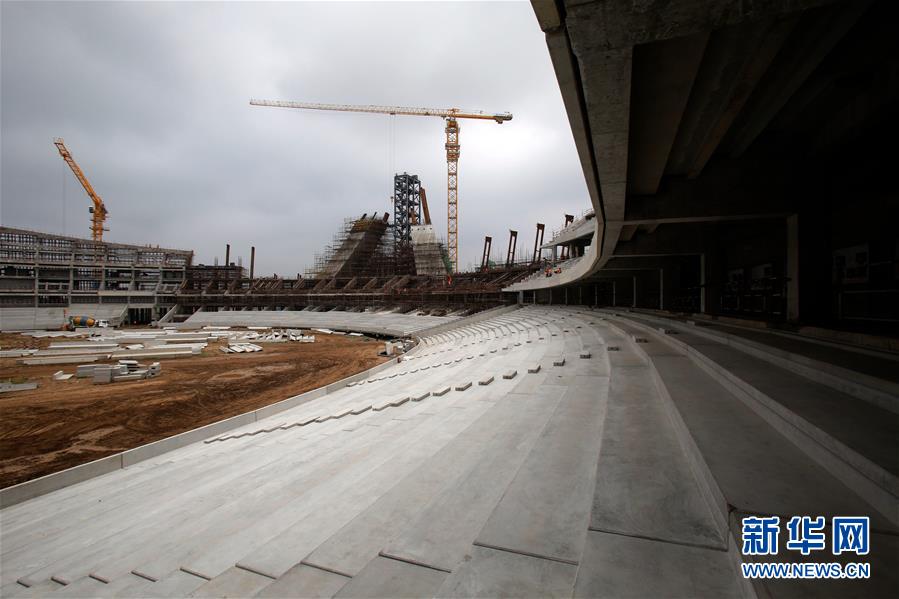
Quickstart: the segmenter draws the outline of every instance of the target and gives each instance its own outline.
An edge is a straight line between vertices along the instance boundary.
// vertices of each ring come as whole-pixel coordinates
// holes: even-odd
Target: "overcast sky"
[[[462,108],[515,114],[512,122],[462,121],[459,171],[460,267],[479,262],[484,235],[494,236],[495,257],[504,252],[510,227],[520,231],[520,245],[531,247],[536,221],[558,228],[565,212],[581,212],[590,203],[544,39],[528,2],[476,3],[320,3],[2,2],[0,117],[1,217],[3,224],[89,238],[89,200],[51,142],[61,136],[110,211],[106,240],[195,250],[195,263],[223,261],[226,242],[248,267],[250,245],[257,246],[257,273],[291,275],[302,270],[333,236],[345,217],[390,210],[393,171],[419,174],[427,191],[437,233],[446,235],[446,171],[442,119],[250,107],[249,98],[335,103]]]

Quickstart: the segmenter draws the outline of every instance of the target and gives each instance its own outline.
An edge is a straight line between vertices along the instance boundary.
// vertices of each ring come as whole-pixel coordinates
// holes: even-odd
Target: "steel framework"
[[[459,132],[460,128],[455,118],[446,118],[446,146],[448,179],[447,180],[447,250],[452,272],[457,272],[458,268],[458,160],[460,155]]]
[[[507,250],[507,255],[505,264],[506,268],[510,268],[514,263],[514,258],[515,252],[517,245],[517,236],[518,232],[515,230],[510,230],[509,244]]]
[[[410,175],[405,172],[401,175],[397,173],[394,177],[394,193],[393,197],[394,209],[394,240],[398,251],[401,246],[411,244],[412,239],[411,232],[411,226],[421,224],[422,220],[421,187],[418,175]]]

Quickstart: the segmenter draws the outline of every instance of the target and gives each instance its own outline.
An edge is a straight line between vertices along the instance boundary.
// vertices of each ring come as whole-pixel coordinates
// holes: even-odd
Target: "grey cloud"
[[[52,138],[61,135],[110,209],[108,240],[195,249],[198,263],[222,257],[226,241],[247,261],[251,244],[257,247],[259,273],[294,274],[309,265],[345,217],[388,208],[391,179],[391,128],[394,136],[394,170],[418,173],[428,190],[436,227],[445,232],[446,171],[442,123],[439,119],[250,108],[249,97],[326,102],[472,108],[516,113],[512,123],[462,122],[460,172],[461,265],[478,262],[484,234],[505,242],[508,228],[516,228],[529,246],[537,219],[558,227],[563,213],[581,211],[589,202],[547,50],[528,3],[1,3],[0,164],[2,171],[0,218],[7,225],[87,236],[88,200],[52,146]]]

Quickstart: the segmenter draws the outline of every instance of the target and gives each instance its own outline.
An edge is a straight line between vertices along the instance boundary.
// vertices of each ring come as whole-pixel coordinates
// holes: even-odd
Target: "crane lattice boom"
[[[353,105],[295,102],[251,99],[249,104],[257,106],[308,109],[334,111],[371,113],[397,115],[432,116],[444,118],[465,118],[487,120],[493,120],[499,123],[513,119],[512,113],[499,113],[491,114],[480,111],[467,111],[456,108],[441,109],[372,105]]]
[[[447,249],[453,273],[458,268],[458,159],[460,155],[459,133],[460,129],[457,119],[463,118],[485,120],[492,120],[500,124],[513,118],[512,113],[487,113],[480,111],[467,111],[456,108],[438,109],[391,106],[330,104],[252,99],[249,104],[257,106],[367,113],[420,116],[434,116],[446,119],[446,145],[448,178],[447,183]]]
[[[102,200],[94,190],[92,186],[66,147],[62,138],[54,138],[54,144],[61,155],[83,187],[85,191],[92,201],[93,205],[90,209],[91,215],[91,231],[92,239],[96,241],[102,241],[103,233],[105,229],[104,225],[108,212]]]

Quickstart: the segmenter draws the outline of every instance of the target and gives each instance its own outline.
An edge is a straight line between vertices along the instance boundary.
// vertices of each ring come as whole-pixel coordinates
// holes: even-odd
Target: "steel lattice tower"
[[[448,175],[447,212],[447,250],[452,272],[457,272],[458,234],[458,160],[460,155],[459,132],[460,128],[456,119],[452,118],[446,118],[446,146]]]

